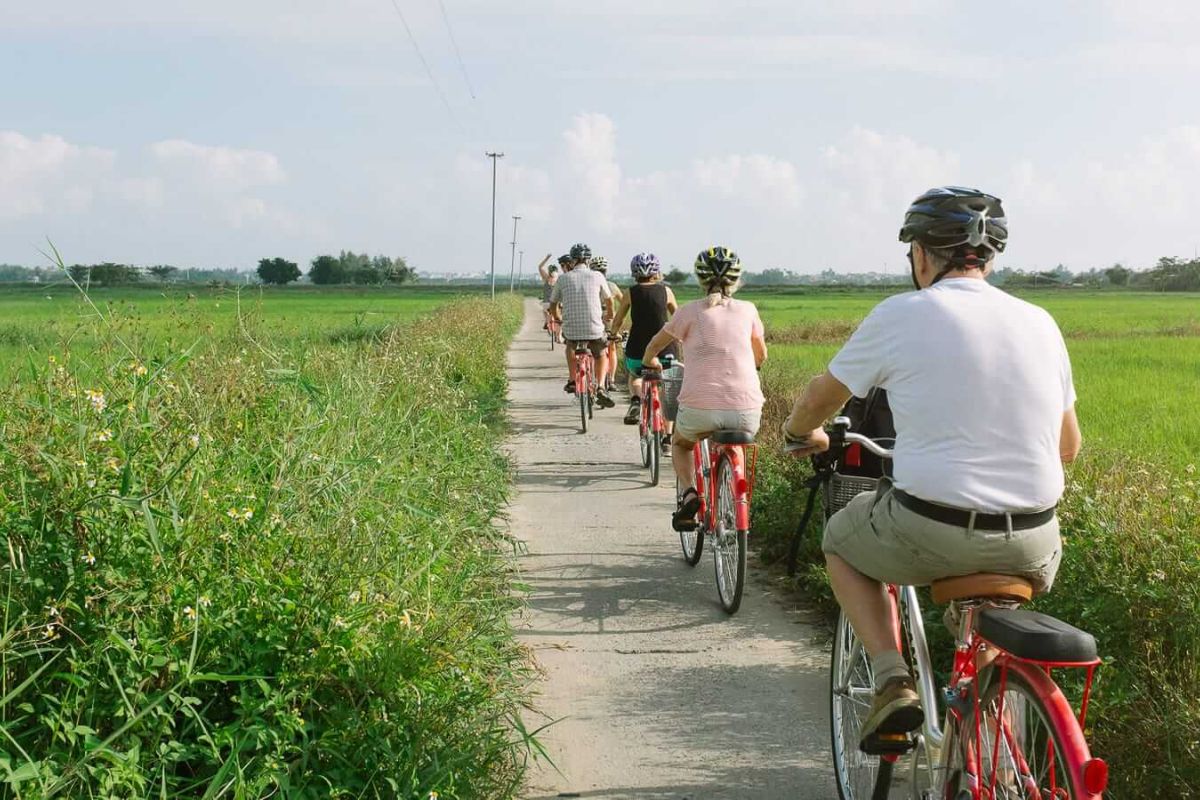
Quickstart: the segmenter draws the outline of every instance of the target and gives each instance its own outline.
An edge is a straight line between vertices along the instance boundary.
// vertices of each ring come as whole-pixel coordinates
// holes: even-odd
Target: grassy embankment
[[[21,797],[304,797],[507,798],[520,772],[525,742],[514,724],[526,678],[523,656],[512,640],[504,540],[491,523],[507,487],[506,463],[497,450],[505,346],[521,315],[517,302],[458,301],[392,328],[368,325],[350,309],[304,311],[266,299],[260,313],[223,317],[237,298],[204,294],[191,300],[170,298],[151,315],[145,301],[106,309],[106,324],[77,302],[53,330],[76,338],[42,345],[19,340],[19,380],[0,392],[0,512],[5,610],[0,636],[0,778],[6,795]],[[396,305],[377,319],[389,323],[432,306],[430,298],[393,296]]]
[[[1112,797],[1188,797],[1185,787],[1200,784],[1200,704],[1194,688],[1200,684],[1200,487],[1200,326],[1200,297],[1179,295],[1043,293],[1024,295],[1053,313],[1064,332],[1073,361],[1080,419],[1087,440],[1082,458],[1068,469],[1068,490],[1060,507],[1066,553],[1054,591],[1033,605],[1093,632],[1105,658],[1088,723],[1092,749],[1112,766]],[[760,307],[773,348],[763,377],[769,393],[763,440],[765,461],[756,498],[756,535],[767,561],[780,558],[800,514],[807,464],[787,462],[774,455],[778,429],[792,398],[808,377],[821,371],[842,342],[883,294],[798,295],[746,292]],[[824,603],[831,602],[819,552],[819,524],[806,532],[800,588]],[[931,614],[930,630],[938,631],[937,612]]]

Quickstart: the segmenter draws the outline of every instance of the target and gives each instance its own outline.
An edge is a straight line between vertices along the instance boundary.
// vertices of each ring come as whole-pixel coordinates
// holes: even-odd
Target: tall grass
[[[0,636],[0,792],[20,797],[323,797],[488,798],[508,796],[519,779],[526,742],[517,720],[526,663],[511,636],[504,538],[492,522],[507,492],[507,464],[497,452],[505,347],[520,318],[519,302],[460,301],[408,325],[341,343],[313,340],[299,353],[278,352],[253,319],[187,350],[147,343],[137,353],[109,340],[92,360],[65,355],[32,365],[0,397],[0,561],[4,615]]]

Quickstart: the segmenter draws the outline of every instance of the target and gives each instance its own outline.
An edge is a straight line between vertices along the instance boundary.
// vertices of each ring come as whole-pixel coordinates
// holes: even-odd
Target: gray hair
[[[921,244],[922,249],[931,268],[935,275],[943,272],[949,265],[951,260],[954,256],[956,248],[935,248]],[[987,259],[982,265],[981,270],[986,272],[995,259],[996,253],[994,249],[988,248],[989,252]]]
[[[742,286],[742,281],[740,277],[732,284],[724,284],[719,280],[712,282],[706,288],[706,299],[708,307],[713,307],[719,305],[726,305],[731,298]]]

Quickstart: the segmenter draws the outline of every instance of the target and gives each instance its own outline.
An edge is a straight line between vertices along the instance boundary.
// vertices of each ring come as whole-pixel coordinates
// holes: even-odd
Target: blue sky
[[[521,214],[520,242],[529,262],[581,239],[619,263],[643,248],[685,265],[703,245],[720,242],[737,248],[751,268],[777,266],[805,271],[902,269],[904,249],[894,240],[906,202],[928,186],[950,182],[978,185],[1005,198],[1014,239],[1004,261],[1013,266],[1149,264],[1162,255],[1191,255],[1200,240],[1195,187],[1200,185],[1199,4],[1190,2],[1012,2],[987,6],[943,0],[821,2],[681,0],[522,0],[443,0],[476,94],[473,100],[453,52],[438,0],[398,0],[450,110],[421,66],[391,0],[217,0],[172,2],[59,0],[7,9],[0,30],[0,68],[7,79],[0,114],[0,262],[37,263],[37,249],[49,236],[71,261],[106,260],[247,268],[264,256],[283,255],[306,263],[316,253],[347,248],[405,256],[426,271],[474,271],[487,267],[491,179],[485,149],[501,149],[497,245],[505,269],[512,214]]]

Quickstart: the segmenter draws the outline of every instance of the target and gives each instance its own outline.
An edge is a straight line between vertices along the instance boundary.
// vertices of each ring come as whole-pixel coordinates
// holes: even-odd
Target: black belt
[[[919,515],[938,522],[964,528],[969,527],[974,516],[973,529],[1000,531],[1014,530],[1023,530],[1038,527],[1054,519],[1056,511],[1054,506],[1038,512],[1004,514],[975,512],[932,503],[913,496],[897,488],[893,488],[892,493],[901,505]]]

